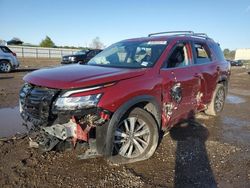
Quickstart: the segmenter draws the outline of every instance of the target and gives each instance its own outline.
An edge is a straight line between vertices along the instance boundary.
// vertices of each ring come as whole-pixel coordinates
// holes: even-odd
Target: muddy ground
[[[37,69],[42,68],[60,65],[60,59],[51,59],[43,58],[45,59],[26,58],[22,58],[18,60],[20,61],[20,67],[19,69],[7,74],[3,73],[0,73],[0,108],[9,107],[13,107],[17,105],[18,101],[18,97],[17,93],[18,93],[23,83],[23,79],[22,81],[23,76],[32,71]]]
[[[174,128],[167,134],[163,138],[154,156],[148,160],[127,165],[113,166],[102,158],[83,160],[78,160],[77,155],[82,152],[79,150],[72,152],[59,153],[55,152],[45,153],[41,153],[35,149],[29,148],[27,137],[17,136],[7,139],[2,138],[0,142],[0,187],[191,187],[223,187],[227,188],[234,187],[250,187],[250,81],[250,76],[244,68],[233,68],[227,101],[223,113],[218,117],[208,117],[202,114],[198,115],[196,121],[178,126]],[[16,117],[9,117],[6,109],[11,110],[15,112],[13,116],[17,116],[18,112],[18,92],[22,83],[22,77],[32,69],[59,64],[58,60],[49,61],[47,60],[27,60],[22,60],[22,65],[19,71],[7,74],[0,74],[0,125],[0,135],[5,137],[3,129],[11,119],[19,119]],[[20,126],[17,121],[7,125],[14,127],[14,131]]]

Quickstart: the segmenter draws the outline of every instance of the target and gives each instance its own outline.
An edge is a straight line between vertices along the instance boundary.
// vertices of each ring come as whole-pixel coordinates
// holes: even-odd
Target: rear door
[[[164,113],[163,113],[165,121],[168,125],[172,125],[183,119],[189,118],[193,117],[196,111],[197,103],[196,97],[198,92],[200,88],[200,75],[195,71],[195,67],[193,65],[192,46],[190,42],[184,41],[178,41],[174,46],[166,59],[164,65],[161,69],[160,74],[163,80],[162,85],[162,92],[164,109]]]
[[[216,59],[208,46],[206,42],[204,42],[197,40],[198,41],[193,41],[192,46],[194,59],[194,63],[196,68],[197,73],[201,74],[201,92],[203,96],[201,100],[202,100],[202,102],[206,104],[206,103],[210,102],[212,95],[217,83],[218,77],[220,73],[221,69],[219,65],[219,62],[216,61]]]

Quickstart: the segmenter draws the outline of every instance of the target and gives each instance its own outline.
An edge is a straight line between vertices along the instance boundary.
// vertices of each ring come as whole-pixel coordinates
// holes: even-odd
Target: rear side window
[[[211,53],[209,49],[206,45],[207,44],[199,43],[194,43],[194,51],[195,63],[197,64],[201,64],[208,63],[212,61],[211,54]]]
[[[209,46],[213,51],[215,53],[216,59],[220,61],[224,61],[225,59],[224,55],[219,45],[220,44],[215,43],[211,43],[210,45],[209,43]]]
[[[3,52],[8,53],[12,53],[12,52],[8,47],[2,46],[0,47]]]

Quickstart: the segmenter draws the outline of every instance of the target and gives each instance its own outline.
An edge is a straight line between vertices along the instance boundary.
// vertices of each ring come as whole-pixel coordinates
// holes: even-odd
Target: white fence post
[[[49,52],[49,58],[51,58],[51,53],[50,48],[48,52]]]
[[[36,47],[36,58],[38,58],[38,49]]]
[[[24,59],[24,51],[23,47],[21,48],[22,56]]]

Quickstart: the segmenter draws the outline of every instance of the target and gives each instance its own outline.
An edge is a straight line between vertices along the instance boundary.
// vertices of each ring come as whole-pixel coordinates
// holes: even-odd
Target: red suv
[[[56,148],[62,149],[68,146],[75,146],[88,143],[89,149],[80,157],[85,158],[103,155],[116,162],[124,163],[147,159],[155,152],[158,144],[160,132],[167,130],[179,122],[193,117],[195,113],[202,111],[210,115],[218,115],[223,109],[230,73],[230,64],[225,60],[219,45],[205,34],[188,31],[180,31],[176,32],[151,33],[148,37],[125,40],[114,44],[104,50],[84,65],[79,64],[39,70],[30,73],[24,77],[25,84],[20,92],[20,112],[24,120],[40,130],[41,137],[38,141],[41,148],[46,151]]]

